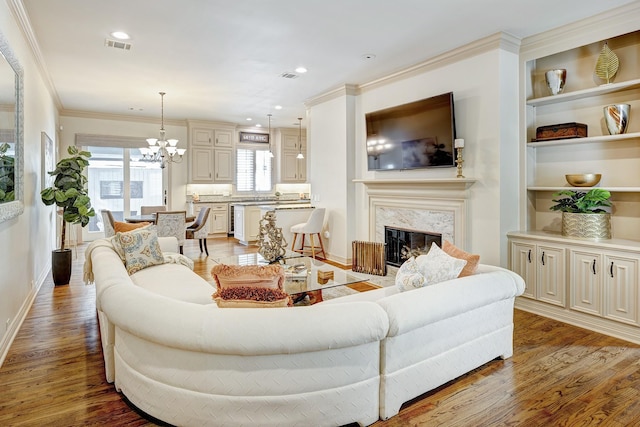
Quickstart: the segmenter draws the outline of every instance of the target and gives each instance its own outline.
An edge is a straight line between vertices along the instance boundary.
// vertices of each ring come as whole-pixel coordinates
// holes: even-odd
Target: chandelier
[[[161,96],[161,119],[160,138],[147,138],[148,147],[139,148],[142,156],[142,161],[159,162],[162,169],[166,166],[169,162],[180,163],[186,150],[182,148],[177,148],[178,140],[176,139],[166,139],[166,132],[164,128],[164,98],[165,92],[158,92]]]

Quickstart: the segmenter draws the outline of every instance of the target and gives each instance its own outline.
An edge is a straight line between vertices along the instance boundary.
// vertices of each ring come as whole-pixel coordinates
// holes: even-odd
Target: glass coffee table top
[[[304,296],[307,292],[314,292],[333,287],[344,286],[367,281],[367,277],[331,265],[316,259],[311,258],[296,252],[287,252],[279,263],[285,270],[285,278],[284,291],[293,296],[300,294]],[[258,253],[243,254],[218,258],[213,258],[216,263],[234,265],[268,265],[269,263]]]

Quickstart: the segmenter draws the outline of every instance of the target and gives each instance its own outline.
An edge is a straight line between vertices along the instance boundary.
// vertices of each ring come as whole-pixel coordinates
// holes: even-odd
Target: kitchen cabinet
[[[189,121],[189,149],[190,183],[233,183],[234,173],[233,138],[235,134],[235,129],[227,126],[199,122]]]
[[[278,178],[280,182],[306,182],[307,178],[307,166],[308,158],[306,136],[306,131],[302,130],[301,136],[298,129],[285,129],[278,129],[276,133],[276,139],[280,148],[279,152],[280,164]],[[296,158],[300,152],[304,155],[303,159]]]
[[[208,207],[211,209],[209,215],[206,226],[209,235],[213,235],[226,234],[228,230],[228,211],[229,207],[228,203],[197,203],[195,209],[196,218],[199,214],[201,209]]]

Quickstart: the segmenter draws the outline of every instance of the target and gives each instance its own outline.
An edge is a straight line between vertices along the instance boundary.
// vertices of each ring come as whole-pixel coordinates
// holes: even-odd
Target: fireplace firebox
[[[441,248],[442,234],[425,232],[385,226],[386,260],[386,264],[399,267],[408,259],[412,256],[427,253],[432,243],[436,243]]]

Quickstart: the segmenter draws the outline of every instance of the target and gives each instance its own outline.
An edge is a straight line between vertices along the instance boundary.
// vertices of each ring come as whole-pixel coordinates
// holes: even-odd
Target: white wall
[[[0,29],[7,40],[24,71],[24,199],[25,209],[23,215],[0,224],[0,364],[4,359],[9,345],[28,310],[31,302],[50,269],[50,252],[53,246],[53,208],[45,207],[39,196],[41,188],[41,132],[45,131],[52,139],[56,139],[56,108],[40,75],[29,48],[8,7],[6,2],[0,2]]]
[[[467,49],[454,60],[450,54],[440,63],[435,61],[423,71],[407,73],[406,77],[396,77],[363,86],[360,94],[355,99],[355,116],[345,109],[349,95],[342,94],[311,104],[309,111],[312,128],[310,141],[313,168],[309,174],[314,192],[323,189],[332,196],[322,194],[318,205],[326,207],[334,220],[331,224],[334,242],[330,246],[331,257],[337,260],[350,257],[350,241],[354,239],[368,240],[369,236],[367,196],[364,185],[345,182],[348,171],[354,171],[355,177],[370,179],[455,178],[456,168],[442,168],[422,170],[367,172],[365,118],[366,113],[452,91],[454,96],[457,136],[465,139],[464,162],[464,176],[478,180],[471,188],[468,215],[469,238],[470,246],[464,249],[480,254],[484,263],[507,266],[507,259],[505,231],[516,228],[518,203],[517,174],[518,97],[517,83],[518,57],[512,44],[518,41],[508,40],[509,50],[502,47],[505,40],[497,36],[478,47],[478,51]],[[354,148],[355,163],[346,163],[344,152]],[[349,221],[355,218],[354,233],[347,233]],[[350,122],[355,134],[353,143],[348,140]],[[318,167],[318,163],[335,165],[331,168]],[[348,206],[347,199],[354,200],[353,209]],[[354,191],[355,197],[348,197],[350,187]]]

